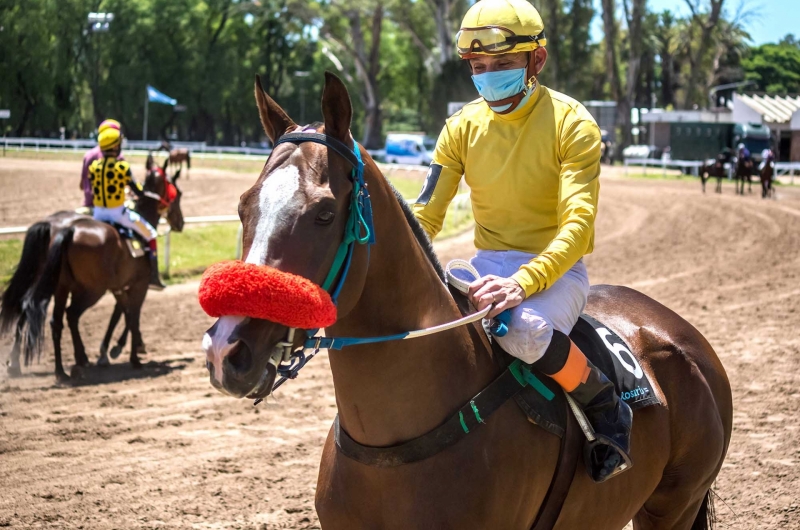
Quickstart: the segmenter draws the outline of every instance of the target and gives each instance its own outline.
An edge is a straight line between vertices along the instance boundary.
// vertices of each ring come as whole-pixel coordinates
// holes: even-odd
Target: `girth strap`
[[[340,426],[338,414],[334,421],[335,444],[342,454],[363,464],[376,467],[393,467],[423,460],[431,457],[460,441],[486,421],[486,419],[523,388],[513,373],[507,369],[503,373],[440,426],[421,436],[398,445],[387,447],[377,447],[361,445],[350,437]]]
[[[572,484],[585,440],[582,430],[580,429],[574,416],[568,413],[565,428],[565,432],[561,439],[558,461],[548,490],[540,506],[538,514],[530,530],[552,530],[558,519]]]

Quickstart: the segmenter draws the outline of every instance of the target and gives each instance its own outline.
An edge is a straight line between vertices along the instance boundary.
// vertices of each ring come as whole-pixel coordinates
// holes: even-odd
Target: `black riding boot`
[[[600,370],[587,360],[588,376],[585,382],[581,383],[569,394],[582,408],[595,433],[596,440],[587,444],[584,455],[586,464],[591,477],[597,483],[603,482],[628,469],[633,465],[630,456],[630,435],[632,424],[632,410],[616,393],[614,385]]]
[[[150,269],[150,276],[149,287],[150,289],[160,291],[167,287],[162,283],[160,278],[158,264],[157,245],[155,239],[149,243],[150,251],[149,250]]]
[[[579,405],[595,432],[595,440],[587,444],[584,455],[589,474],[595,482],[602,482],[630,468],[632,464],[629,454],[632,413],[630,407],[619,398],[611,381],[596,367],[589,361],[575,343],[564,333],[554,330],[551,342],[542,358],[532,365],[556,381]]]

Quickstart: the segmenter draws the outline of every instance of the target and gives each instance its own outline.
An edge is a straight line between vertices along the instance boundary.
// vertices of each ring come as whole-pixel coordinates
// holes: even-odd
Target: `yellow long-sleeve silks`
[[[462,174],[469,188],[475,221],[475,245],[477,249],[522,251],[538,255],[512,276],[523,288],[528,296],[548,288],[582,257],[593,250],[594,228],[599,190],[601,132],[593,118],[579,102],[539,85],[526,103],[509,115],[500,115],[492,111],[482,98],[470,103],[448,120],[439,137],[426,183],[412,211],[432,239],[440,231],[448,205],[456,194]]]

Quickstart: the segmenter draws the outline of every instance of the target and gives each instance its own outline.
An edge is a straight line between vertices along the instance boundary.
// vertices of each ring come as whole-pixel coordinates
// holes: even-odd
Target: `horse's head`
[[[256,77],[255,96],[264,131],[275,145],[256,183],[241,196],[238,209],[243,228],[243,256],[248,267],[310,281],[321,287],[328,277],[342,276],[331,272],[346,231],[354,188],[354,147],[358,149],[349,132],[352,109],[347,89],[336,76],[328,73],[322,97],[323,124],[301,128],[294,123],[279,105],[267,95]],[[238,306],[218,312],[219,318],[204,336],[203,343],[212,384],[220,390],[237,397],[262,397],[270,393],[276,374],[276,364],[286,343],[289,326],[252,316]],[[362,289],[367,265],[366,250],[355,251],[346,291],[353,293]],[[262,296],[248,298],[274,304],[293,304],[289,299],[276,299],[279,295],[269,292]],[[287,136],[284,144],[279,142],[285,134],[302,132],[316,135],[318,143]],[[343,300],[339,305],[339,318],[354,305]],[[302,343],[305,333],[299,331],[294,337],[294,345]],[[230,281],[242,281],[241,289],[247,289],[245,283],[257,281],[252,277]],[[308,308],[292,306],[291,311],[302,312]]]
[[[150,154],[146,163],[147,172],[143,188],[145,195],[140,202],[139,209],[141,214],[147,218],[149,222],[158,222],[161,216],[165,216],[172,230],[179,232],[183,229],[184,221],[180,203],[182,192],[176,183],[180,175],[180,169],[171,179],[167,173],[169,159],[165,160],[164,165],[159,168],[153,161]]]

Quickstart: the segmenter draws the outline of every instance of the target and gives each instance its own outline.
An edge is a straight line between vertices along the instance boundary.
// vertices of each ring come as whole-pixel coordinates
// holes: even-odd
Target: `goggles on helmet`
[[[461,28],[456,35],[457,52],[463,57],[474,53],[497,54],[509,53],[518,44],[534,42],[539,46],[539,41],[546,39],[544,30],[537,35],[527,35],[519,36],[509,29],[501,26],[486,26],[474,28]]]

